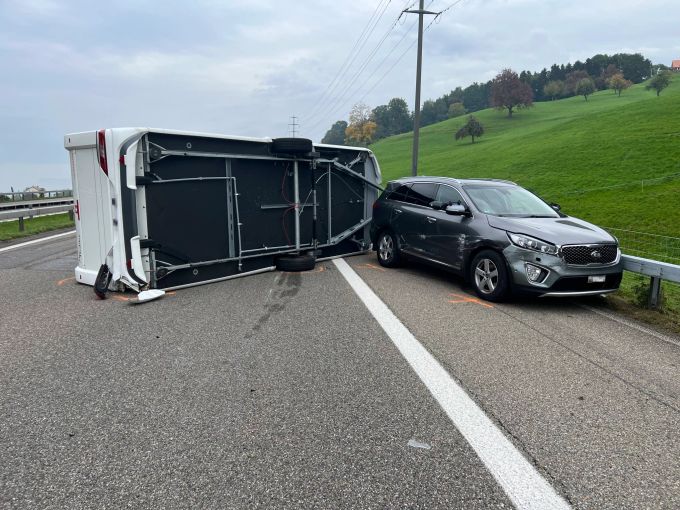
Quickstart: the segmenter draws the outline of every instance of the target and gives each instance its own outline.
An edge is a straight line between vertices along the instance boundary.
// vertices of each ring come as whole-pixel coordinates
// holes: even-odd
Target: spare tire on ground
[[[290,272],[299,272],[312,270],[315,267],[316,259],[313,255],[287,255],[276,258],[276,268],[281,271]]]
[[[310,139],[300,138],[277,138],[272,140],[272,153],[277,154],[307,154],[314,151],[313,143]]]

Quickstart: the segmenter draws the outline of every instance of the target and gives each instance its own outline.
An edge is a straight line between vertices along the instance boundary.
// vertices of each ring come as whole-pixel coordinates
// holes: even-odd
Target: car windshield
[[[476,207],[485,214],[500,216],[517,217],[559,217],[555,210],[532,193],[518,186],[499,185],[499,186],[488,185],[478,186],[470,185],[463,187]]]

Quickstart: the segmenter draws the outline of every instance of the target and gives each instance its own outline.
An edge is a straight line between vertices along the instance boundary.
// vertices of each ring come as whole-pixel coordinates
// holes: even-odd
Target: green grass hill
[[[680,237],[680,76],[657,98],[655,92],[644,90],[644,84],[633,86],[619,97],[610,90],[594,93],[587,102],[581,96],[550,102],[537,103],[531,108],[518,111],[509,119],[506,112],[489,109],[473,113],[484,126],[487,133],[472,145],[469,138],[456,142],[453,137],[457,129],[465,123],[466,116],[450,119],[421,129],[419,173],[423,175],[439,175],[464,178],[479,177],[508,179],[532,190],[548,201],[560,203],[564,212],[603,226]],[[380,140],[371,146],[378,158],[385,181],[410,174],[412,132]],[[651,178],[657,181],[640,183]]]

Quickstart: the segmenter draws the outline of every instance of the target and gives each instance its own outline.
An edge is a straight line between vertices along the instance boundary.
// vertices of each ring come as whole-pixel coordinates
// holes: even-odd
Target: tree
[[[410,130],[412,125],[412,119],[406,101],[400,98],[392,98],[387,105],[380,105],[372,110],[371,119],[378,125],[373,139],[376,140],[389,136],[406,132]]]
[[[552,80],[547,83],[544,88],[544,92],[545,96],[549,97],[553,100],[562,94],[564,90],[564,82],[560,80]]]
[[[607,83],[609,88],[615,91],[620,98],[622,91],[632,86],[632,82],[625,79],[622,73],[617,73],[610,77]]]
[[[400,134],[409,131],[412,127],[412,117],[406,101],[401,98],[394,98],[389,101],[388,106],[390,125],[390,134]]]
[[[634,54],[616,54],[611,57],[613,61],[622,72],[625,78],[630,80],[634,83],[640,83],[649,77],[652,64],[650,60],[643,57],[643,55],[638,53]]]
[[[481,137],[484,133],[484,127],[474,116],[470,115],[465,125],[460,128],[455,134],[455,140],[463,139],[468,136],[471,136],[472,142],[473,144],[475,140],[475,137]]]
[[[508,109],[508,117],[511,117],[515,108],[529,107],[533,105],[533,94],[530,86],[526,83],[521,81],[516,72],[510,69],[504,69],[501,73],[496,76],[491,85],[491,104],[499,110]]]
[[[364,146],[372,142],[377,126],[377,125],[371,118],[371,112],[369,107],[363,103],[356,103],[352,108],[349,115],[350,122],[345,131],[345,143],[350,144]]]
[[[345,135],[345,131],[348,125],[346,121],[340,120],[335,122],[332,126],[326,133],[322,139],[321,143],[337,145],[344,145]]]
[[[586,101],[588,100],[588,96],[595,92],[596,88],[594,83],[591,78],[582,78],[578,83],[576,87],[576,94],[583,95]]]
[[[577,91],[577,87],[581,80],[585,79],[590,77],[586,71],[582,70],[575,70],[567,74],[565,81],[565,91],[569,94],[576,95],[580,95]]]
[[[462,102],[454,102],[449,106],[448,115],[449,118],[453,118],[461,116],[465,114],[466,110]]]
[[[489,106],[490,82],[484,83],[479,83],[475,82],[463,90],[463,104],[467,111],[472,112],[484,109]]]
[[[609,64],[603,72],[602,70],[602,77],[605,82],[609,81],[612,77],[618,74],[624,75],[623,74],[614,64]]]
[[[655,90],[658,97],[663,89],[668,87],[671,82],[672,77],[672,73],[669,71],[661,71],[652,78],[645,88],[648,90]]]
[[[423,104],[421,111],[421,126],[425,126],[448,119],[448,110],[449,106],[443,96],[435,100],[426,100]]]

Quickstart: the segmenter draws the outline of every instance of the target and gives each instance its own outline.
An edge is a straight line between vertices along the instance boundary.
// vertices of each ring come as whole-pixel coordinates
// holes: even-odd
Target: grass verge
[[[626,315],[651,325],[657,326],[680,335],[680,285],[669,282],[662,281],[662,306],[660,310],[646,309],[649,285],[649,277],[626,271],[620,288],[618,292],[608,296],[607,300],[614,309]]]
[[[25,231],[19,231],[18,220],[2,222],[0,224],[0,241],[15,239],[24,237],[40,233],[74,226],[74,221],[69,219],[68,212],[61,214],[56,214],[45,216],[38,216],[24,221],[25,227]]]

